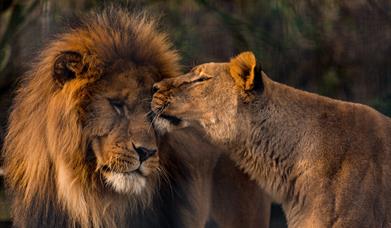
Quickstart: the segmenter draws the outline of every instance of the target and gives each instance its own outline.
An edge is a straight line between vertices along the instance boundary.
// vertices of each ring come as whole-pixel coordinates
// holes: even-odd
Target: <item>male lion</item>
[[[344,102],[301,91],[272,81],[257,66],[254,55],[248,51],[232,59],[230,63],[211,63],[200,65],[184,76],[165,80],[154,85],[158,92],[153,95],[152,109],[161,115],[155,122],[157,129],[167,130],[189,126],[201,126],[214,143],[227,149],[231,158],[278,202],[282,203],[290,227],[391,227],[391,119],[364,105]]]
[[[154,132],[150,125],[148,112],[153,82],[179,74],[178,57],[163,33],[157,32],[153,20],[142,14],[131,15],[116,8],[111,8],[100,14],[89,14],[78,25],[54,39],[43,51],[17,92],[9,122],[8,134],[5,139],[4,153],[7,185],[12,197],[12,214],[16,227],[200,227],[205,225],[213,211],[197,212],[208,205],[199,187],[210,188],[211,184],[195,183],[193,176],[202,176],[201,168],[213,169],[215,163],[204,161],[205,167],[189,168],[189,161],[172,147],[177,144],[162,143],[158,151]],[[263,210],[268,217],[269,201],[265,199],[264,203],[254,203],[248,210],[251,219]],[[259,191],[250,190],[236,197],[246,202]],[[244,219],[244,224],[261,224],[265,221]],[[235,218],[234,210],[228,207],[228,217]],[[207,150],[207,145],[200,144],[200,148]],[[244,185],[252,186],[252,182],[244,182]],[[222,224],[216,216],[215,224]],[[243,207],[237,209],[240,216]],[[179,145],[178,149],[188,149]]]

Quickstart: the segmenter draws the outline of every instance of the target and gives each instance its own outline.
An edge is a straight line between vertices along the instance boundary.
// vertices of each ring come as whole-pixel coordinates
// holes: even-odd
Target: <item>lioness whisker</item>
[[[153,124],[156,120],[163,112],[166,107],[166,105],[163,105],[165,106],[159,108],[155,114],[153,119],[151,120],[149,125],[148,132],[150,132],[150,131],[153,126]],[[153,113],[152,110],[151,112]]]

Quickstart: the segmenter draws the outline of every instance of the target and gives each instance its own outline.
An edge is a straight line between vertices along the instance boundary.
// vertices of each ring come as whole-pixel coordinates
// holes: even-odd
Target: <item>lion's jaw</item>
[[[103,172],[101,170],[93,171],[85,166],[71,168],[69,163],[61,159],[57,159],[56,166],[56,184],[57,194],[60,204],[78,221],[87,221],[91,214],[101,214],[101,216],[109,216],[106,211],[110,211],[110,216],[116,216],[121,217],[123,213],[141,208],[147,208],[151,203],[154,196],[159,178],[160,172],[157,172],[154,168],[150,169],[142,164],[134,171],[126,172],[117,172],[113,171]]]
[[[110,173],[105,175],[105,177],[106,181],[110,184],[115,191],[119,193],[128,193],[138,195],[140,195],[145,188],[146,186],[146,178],[143,176],[137,173]]]
[[[117,193],[123,194],[134,195],[137,197],[143,194],[143,191],[151,191],[147,188],[155,188],[155,180],[159,178],[161,168],[157,166],[159,165],[157,157],[152,157],[149,161],[143,162],[137,162],[132,170],[126,171],[117,171],[113,170],[109,171],[100,171],[105,183],[113,190]]]

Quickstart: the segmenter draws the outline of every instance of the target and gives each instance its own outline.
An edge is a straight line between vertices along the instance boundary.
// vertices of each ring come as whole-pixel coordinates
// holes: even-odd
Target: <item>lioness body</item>
[[[211,207],[211,201],[202,193],[213,187],[211,182],[199,181],[212,174],[216,161],[205,163],[210,172],[190,167],[186,156],[181,156],[181,149],[192,149],[184,147],[175,148],[168,142],[160,142],[164,145],[157,152],[157,142],[148,117],[151,86],[155,81],[174,76],[179,73],[178,58],[163,34],[156,31],[155,22],[144,14],[131,14],[117,8],[110,8],[99,14],[90,14],[77,25],[50,42],[27,74],[17,93],[11,114],[4,149],[7,188],[12,197],[12,214],[14,226],[21,227],[203,227],[210,218],[211,210],[203,210]],[[269,207],[269,200],[253,204]],[[250,192],[237,197],[251,198]],[[268,209],[264,209],[266,218],[262,222],[268,221]],[[254,214],[263,211],[251,210]]]
[[[228,150],[231,159],[278,202],[282,203],[290,227],[391,227],[391,165],[391,119],[364,105],[335,100],[298,90],[270,80],[264,73],[256,69],[255,57],[250,53],[244,53],[235,58],[229,63],[211,63],[198,66],[187,75],[165,80],[155,85],[160,91],[153,96],[152,108],[156,110],[165,104],[162,114],[176,120],[170,127],[200,126],[209,136],[213,142]],[[158,129],[167,126],[167,119],[161,118],[155,124]]]

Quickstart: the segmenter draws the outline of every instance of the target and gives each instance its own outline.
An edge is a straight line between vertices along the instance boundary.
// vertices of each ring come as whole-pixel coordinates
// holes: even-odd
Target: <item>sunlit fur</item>
[[[110,88],[111,84],[98,84],[116,77],[109,69],[114,69],[121,73],[121,67],[133,77],[143,78],[146,74],[150,74],[153,81],[178,74],[177,55],[171,50],[164,34],[156,32],[155,23],[144,14],[130,14],[116,8],[111,8],[99,14],[92,13],[85,17],[78,26],[58,36],[44,48],[31,69],[26,75],[17,92],[9,119],[9,125],[4,147],[6,182],[12,198],[12,214],[16,227],[123,227],[129,223],[129,211],[134,211],[149,204],[159,178],[158,155],[150,166],[154,167],[147,179],[136,174],[102,174],[96,161],[88,162],[88,144],[96,139],[90,136],[105,133],[101,128],[105,123],[100,119],[93,119],[86,107],[98,97],[101,89],[107,93],[115,92],[116,88]],[[77,51],[83,55],[83,61],[89,65],[84,77],[69,81],[62,88],[53,79],[53,65],[57,56],[64,51]],[[152,135],[149,139],[151,145],[156,143]],[[139,91],[147,96],[149,91]],[[143,66],[141,71],[137,68],[132,66]],[[145,98],[145,108],[149,106]],[[103,128],[110,128],[109,123]],[[140,113],[145,117],[146,111]],[[113,159],[112,155],[106,159]],[[154,134],[150,130],[148,134]]]
[[[212,141],[226,149],[232,160],[278,202],[282,203],[289,227],[391,227],[391,119],[365,105],[341,101],[302,91],[273,81],[258,68],[254,68],[255,58],[252,53],[246,52],[232,59],[230,63],[209,63],[198,66],[188,74],[174,78],[166,79],[154,86],[160,89],[154,96],[152,108],[167,116],[179,118],[183,123],[170,125],[170,129],[180,128],[185,121],[187,126],[201,126]],[[208,75],[207,80],[200,80],[204,75]]]

